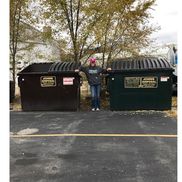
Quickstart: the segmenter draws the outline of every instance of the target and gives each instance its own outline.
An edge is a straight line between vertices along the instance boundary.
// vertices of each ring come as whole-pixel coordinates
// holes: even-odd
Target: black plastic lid
[[[140,57],[136,58],[127,58],[117,59],[112,61],[110,66],[107,67],[111,67],[112,71],[132,71],[137,70],[135,71],[152,70],[170,70],[172,71],[173,69],[171,65],[165,58],[147,57]]]
[[[81,64],[80,62],[76,63],[77,62],[57,62],[53,63],[50,67],[48,72],[72,72],[79,68]]]
[[[79,69],[79,68],[81,64],[80,62],[76,63],[74,62],[57,62],[53,63],[34,63],[28,66],[20,72],[19,71],[18,75],[27,74],[40,74],[57,73],[70,73],[75,72],[75,69]]]

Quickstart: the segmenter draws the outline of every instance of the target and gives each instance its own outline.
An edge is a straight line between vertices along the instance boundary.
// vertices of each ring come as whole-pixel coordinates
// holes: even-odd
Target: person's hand
[[[79,69],[75,69],[75,72],[79,72]]]
[[[107,71],[111,71],[112,69],[111,68],[107,68]]]

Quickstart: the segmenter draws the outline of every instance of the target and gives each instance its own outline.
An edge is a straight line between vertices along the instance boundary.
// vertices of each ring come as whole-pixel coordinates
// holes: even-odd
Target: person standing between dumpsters
[[[94,58],[90,58],[89,61],[89,65],[90,66],[86,67],[81,66],[80,69],[76,69],[75,72],[83,71],[86,75],[88,82],[90,86],[91,96],[91,103],[92,111],[99,111],[100,109],[100,100],[101,84],[101,74],[105,72],[105,70],[97,65],[96,63],[96,59]],[[110,70],[110,68],[106,69],[109,70]]]

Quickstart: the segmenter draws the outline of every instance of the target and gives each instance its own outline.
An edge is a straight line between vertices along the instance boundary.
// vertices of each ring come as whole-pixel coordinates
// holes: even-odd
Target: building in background
[[[20,36],[20,40],[18,43],[18,49],[16,57],[16,74],[28,65],[33,63],[61,61],[61,50],[57,41],[50,37],[48,38],[44,36],[44,32],[42,32],[27,24],[23,22],[21,22],[21,26],[23,31],[22,35]],[[10,55],[10,79],[12,79],[12,60]]]

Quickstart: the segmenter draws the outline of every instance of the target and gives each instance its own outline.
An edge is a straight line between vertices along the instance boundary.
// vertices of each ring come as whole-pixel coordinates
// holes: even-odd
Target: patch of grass
[[[172,107],[177,107],[177,97],[175,96],[173,97],[172,98]]]
[[[163,112],[167,115],[166,116],[177,118],[177,97],[175,96],[176,97],[172,97],[172,106],[171,110],[165,111]]]
[[[21,106],[21,102],[20,95],[16,95],[14,100],[13,103],[10,103],[10,109],[14,111],[21,111],[22,110]]]

